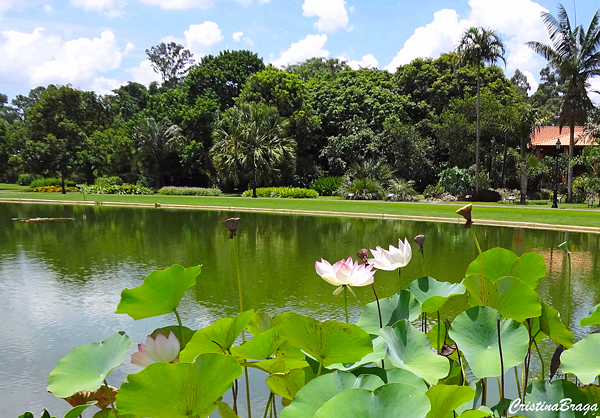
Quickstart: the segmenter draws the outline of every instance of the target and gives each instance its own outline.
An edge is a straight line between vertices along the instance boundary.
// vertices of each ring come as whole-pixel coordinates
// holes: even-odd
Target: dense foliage
[[[295,187],[269,187],[267,188],[257,188],[256,193],[257,197],[284,198],[318,198],[318,193],[314,190]],[[244,197],[251,197],[254,191],[250,190],[247,190],[241,195]]]

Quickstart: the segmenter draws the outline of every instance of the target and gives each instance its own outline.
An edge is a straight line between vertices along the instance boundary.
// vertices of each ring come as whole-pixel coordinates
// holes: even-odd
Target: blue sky
[[[437,57],[440,53],[452,50],[464,29],[471,26],[490,27],[500,33],[507,48],[506,75],[511,77],[517,67],[527,74],[534,89],[545,61],[522,44],[530,40],[549,41],[539,14],[543,11],[557,12],[557,3],[544,0],[430,0],[108,0],[0,0],[0,92],[12,98],[17,94],[27,94],[31,88],[51,83],[66,84],[104,94],[130,80],[147,84],[159,78],[151,69],[144,50],[163,42],[176,41],[192,51],[196,60],[207,54],[216,54],[222,50],[248,49],[258,54],[266,63],[281,67],[315,56],[345,59],[353,67],[375,67],[391,71],[419,56]],[[575,0],[564,5],[572,18],[576,7],[577,23],[587,26],[599,6],[596,0]],[[593,82],[595,89],[600,91],[600,79]]]

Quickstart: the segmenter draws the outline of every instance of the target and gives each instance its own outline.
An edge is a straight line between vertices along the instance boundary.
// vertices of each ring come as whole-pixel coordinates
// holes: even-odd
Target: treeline
[[[6,96],[0,94],[0,181],[15,182],[22,173],[60,177],[92,185],[97,177],[119,176],[124,182],[159,188],[166,185],[179,186],[219,187],[223,190],[244,190],[250,186],[307,186],[314,180],[329,176],[341,176],[353,170],[375,170],[383,164],[398,178],[413,181],[417,191],[436,183],[442,171],[454,167],[469,169],[474,165],[476,126],[477,65],[456,66],[455,53],[444,54],[437,59],[419,59],[398,68],[395,73],[374,69],[353,70],[339,60],[314,58],[281,70],[264,64],[257,55],[249,51],[224,51],[215,56],[209,54],[184,71],[175,71],[167,56],[158,54],[164,65],[157,69],[165,81],[146,86],[131,81],[105,96],[67,86],[40,86],[8,103]],[[559,115],[562,85],[550,67],[543,69],[541,86],[532,97],[527,97],[527,80],[518,70],[512,79],[507,79],[499,66],[480,67],[481,89],[481,118],[480,122],[481,182],[484,187],[518,187],[519,138],[507,128],[512,118],[526,107],[543,109],[548,115]],[[254,136],[250,145],[243,143],[250,136]]]

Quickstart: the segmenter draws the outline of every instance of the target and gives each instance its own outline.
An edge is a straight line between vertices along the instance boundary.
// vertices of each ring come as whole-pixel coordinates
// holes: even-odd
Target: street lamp
[[[552,208],[558,208],[557,200],[558,178],[558,162],[561,145],[560,139],[558,139],[555,145],[556,148],[555,165],[554,186],[554,190]]]

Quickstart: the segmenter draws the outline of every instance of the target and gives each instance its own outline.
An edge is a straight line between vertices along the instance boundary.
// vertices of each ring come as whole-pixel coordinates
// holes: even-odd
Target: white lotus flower
[[[348,287],[352,291],[351,286],[365,286],[373,283],[375,271],[372,271],[373,265],[358,264],[358,260],[354,262],[350,256],[347,260],[341,260],[332,265],[327,260],[321,259],[321,262],[317,261],[315,263],[316,272],[320,275],[322,279],[331,284],[339,287],[333,292],[336,296],[342,291],[344,287]]]
[[[373,264],[376,269],[382,270],[391,271],[404,267],[410,262],[412,255],[412,249],[406,237],[403,243],[401,239],[399,239],[398,249],[390,245],[388,250],[386,250],[378,246],[377,246],[375,250],[370,250],[374,258],[368,260],[369,264]]]
[[[152,337],[147,335],[146,344],[138,344],[138,352],[132,354],[131,361],[132,363],[142,367],[145,367],[154,362],[175,362],[179,354],[180,348],[180,344],[177,338],[171,330],[168,338],[161,333],[157,334],[156,339],[152,339]]]

